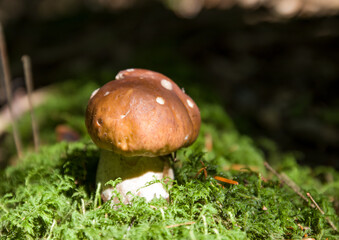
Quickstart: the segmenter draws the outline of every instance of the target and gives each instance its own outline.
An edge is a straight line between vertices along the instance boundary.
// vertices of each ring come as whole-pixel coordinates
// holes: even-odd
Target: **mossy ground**
[[[86,135],[82,117],[89,95],[96,86],[92,83],[83,85],[72,83],[72,88],[63,85],[65,91],[50,98],[45,105],[38,108],[37,113],[41,124],[43,141],[48,144],[37,153],[29,153],[15,166],[9,167],[0,174],[0,239],[7,239],[239,239],[302,239],[305,235],[317,239],[339,239],[339,234],[333,230],[326,220],[327,216],[338,228],[339,220],[333,205],[339,198],[339,175],[335,170],[328,168],[313,169],[297,165],[294,155],[279,153],[271,142],[266,141],[266,158],[251,138],[239,134],[222,108],[197,89],[192,88],[190,95],[197,100],[202,116],[202,126],[200,136],[194,145],[178,152],[175,168],[176,179],[169,190],[171,200],[156,199],[149,203],[138,197],[129,205],[122,205],[118,208],[112,208],[109,203],[102,203],[95,182],[95,171],[99,156],[98,150]],[[274,161],[279,172],[284,172],[303,189],[302,193],[309,192],[325,212],[325,216],[303,200],[293,191],[264,169],[264,160]],[[67,123],[83,135],[80,141],[73,143],[64,142],[52,144],[54,126],[58,123]],[[236,180],[240,185],[230,185],[219,182],[214,179],[216,175]],[[21,128],[27,132],[28,115],[22,119]],[[244,171],[232,170],[232,164],[240,164],[245,167]],[[208,174],[206,179],[203,172],[196,177],[204,162]],[[212,139],[212,148],[206,148],[206,139]],[[78,93],[70,93],[75,84]],[[245,166],[257,167],[255,172]],[[118,180],[108,183],[115,185]]]

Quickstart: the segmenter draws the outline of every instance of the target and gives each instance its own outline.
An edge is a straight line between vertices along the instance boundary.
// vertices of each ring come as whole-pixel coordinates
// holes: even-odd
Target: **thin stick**
[[[316,202],[313,198],[310,193],[307,193],[307,195],[311,200],[316,207],[320,212],[323,216],[325,214],[324,212]],[[331,221],[329,217],[326,217],[326,219],[329,224],[336,232],[338,231],[336,227],[332,221]]]
[[[6,98],[6,95],[4,83],[1,76],[3,76],[2,68],[0,67],[0,102],[5,102]],[[1,66],[1,58],[0,60],[0,64]]]
[[[302,191],[300,187],[292,180],[285,174],[283,173],[278,175],[280,176],[280,179],[284,182],[293,190],[303,199],[307,202],[308,202],[308,200],[301,191]],[[315,207],[312,204],[310,205],[313,207]]]
[[[0,48],[2,64],[3,68],[5,87],[8,103],[10,114],[12,121],[13,134],[16,147],[19,158],[22,157],[22,146],[19,132],[16,123],[13,111],[12,104],[11,83],[11,77],[10,70],[7,53],[6,48],[6,44],[2,25],[0,21]]]
[[[33,135],[34,141],[35,151],[38,151],[39,147],[39,140],[38,127],[34,112],[34,108],[32,98],[33,85],[33,81],[31,63],[30,57],[26,55],[24,55],[21,60],[22,60],[24,69],[25,80],[27,91],[28,100],[32,124]]]
[[[283,175],[278,174],[267,162],[264,162],[265,167],[275,175],[277,176],[279,180],[287,185],[301,197],[307,202],[309,202],[309,201],[301,192],[301,190],[299,186],[297,185],[289,178],[285,174]],[[317,208],[324,216],[324,212],[315,201],[311,195],[309,194],[311,193],[306,193],[306,194],[310,199],[312,202],[310,206],[313,208]],[[338,231],[336,227],[329,217],[326,217],[326,219],[329,224],[336,232]]]
[[[315,201],[311,195],[309,194],[311,193],[306,193],[307,195],[311,200],[316,207],[321,213],[322,214],[326,214],[324,212]]]
[[[195,224],[195,222],[191,221],[193,222],[189,222],[177,224],[166,226],[166,228],[172,228],[180,226],[189,225]]]
[[[292,180],[287,177],[287,175],[282,176],[273,169],[268,163],[269,162],[264,162],[265,167],[275,175],[276,175],[281,182],[286,184],[288,186],[304,200],[307,202],[309,202],[309,200],[301,193],[300,189]]]

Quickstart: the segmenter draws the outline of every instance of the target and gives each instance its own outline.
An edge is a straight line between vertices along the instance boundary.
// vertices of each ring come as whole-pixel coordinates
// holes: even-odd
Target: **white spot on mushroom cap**
[[[170,90],[174,89],[173,88],[173,87],[170,81],[166,80],[167,79],[163,79],[161,80],[161,84],[165,89]]]
[[[126,69],[127,72],[132,72],[136,69],[133,68],[129,68],[131,69]]]
[[[103,95],[106,96],[110,94],[110,92],[108,91]]]
[[[185,89],[183,88],[181,89],[183,93],[185,93]]]
[[[116,75],[115,79],[118,80],[125,78],[124,77],[124,76],[122,72],[120,72]]]
[[[129,110],[125,113],[127,114],[121,115],[120,116],[121,120],[122,119],[126,117],[130,112],[130,110]]]
[[[186,135],[184,139],[184,140],[188,140],[189,135]]]
[[[157,97],[156,100],[156,102],[162,105],[166,102],[165,101],[162,97]]]
[[[187,103],[189,107],[193,108],[194,106],[194,104],[191,100],[187,99]]]
[[[100,126],[101,126],[101,125],[103,122],[101,118],[98,118],[97,121],[97,125]]]
[[[94,97],[99,90],[101,88],[97,88],[99,89],[94,90],[91,95],[90,99]]]

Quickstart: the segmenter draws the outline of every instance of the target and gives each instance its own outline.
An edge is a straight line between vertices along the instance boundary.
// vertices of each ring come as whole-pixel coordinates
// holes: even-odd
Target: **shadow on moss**
[[[96,171],[99,159],[99,152],[97,148],[91,143],[87,142],[80,146],[68,145],[65,155],[61,158],[60,162],[61,162],[60,166],[60,171],[62,175],[66,175],[71,177],[74,179],[74,183],[78,186],[82,186],[87,190],[85,191],[90,195],[94,193],[96,188],[95,178],[96,176]]]

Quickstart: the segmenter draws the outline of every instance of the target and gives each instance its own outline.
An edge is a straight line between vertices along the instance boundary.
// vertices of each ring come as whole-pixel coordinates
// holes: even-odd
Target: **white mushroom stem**
[[[167,177],[174,179],[174,175],[173,170],[170,166],[169,159],[163,156],[155,157],[147,157],[143,156],[131,157],[126,157],[107,150],[101,150],[101,154],[96,177],[97,182],[104,186],[103,190],[101,194],[103,201],[107,201],[112,199],[114,203],[119,203],[119,199],[114,196],[114,190],[117,190],[121,195],[123,204],[127,204],[131,201],[134,195],[144,197],[147,201],[151,201],[152,199],[161,197],[167,199],[169,198],[169,194],[161,183],[154,183],[146,187],[145,186],[150,182],[156,180],[154,179],[160,180]],[[111,186],[105,186],[106,181],[118,179],[119,177],[123,180],[114,188]]]

